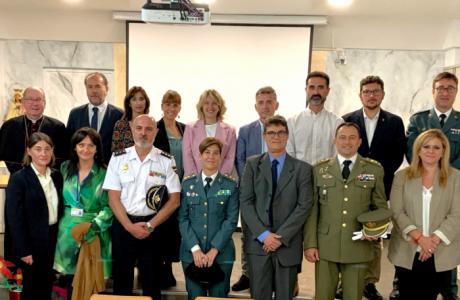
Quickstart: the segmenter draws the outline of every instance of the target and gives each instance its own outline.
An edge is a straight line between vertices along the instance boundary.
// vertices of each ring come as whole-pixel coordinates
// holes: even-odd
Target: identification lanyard
[[[81,188],[80,183],[79,176],[77,173],[76,178],[77,176],[77,182],[76,201],[76,207],[72,207],[71,210],[71,215],[77,217],[82,217],[84,213],[84,209],[82,207],[80,199],[81,195]],[[83,182],[88,178],[86,177],[81,181]]]

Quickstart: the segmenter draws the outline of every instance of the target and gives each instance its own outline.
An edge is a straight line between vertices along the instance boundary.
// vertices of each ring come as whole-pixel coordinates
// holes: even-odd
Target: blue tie
[[[273,201],[275,194],[277,186],[278,177],[277,166],[279,162],[277,161],[279,160],[274,159],[272,162],[271,170],[272,174],[272,192],[269,209],[269,217],[270,225],[273,226]]]
[[[99,111],[97,107],[93,107],[92,110],[93,110],[93,114],[91,120],[90,127],[96,130],[97,132],[98,126],[98,111]]]

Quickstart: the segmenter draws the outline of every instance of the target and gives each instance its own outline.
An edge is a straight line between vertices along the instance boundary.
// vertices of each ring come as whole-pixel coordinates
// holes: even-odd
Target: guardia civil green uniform
[[[353,232],[362,230],[362,225],[357,221],[358,216],[372,209],[387,209],[383,179],[384,171],[380,164],[376,161],[358,155],[346,182],[342,177],[341,168],[337,157],[328,158],[317,163],[314,167],[314,201],[312,212],[305,225],[304,238],[304,249],[313,248],[318,248],[320,261],[316,263],[316,300],[333,300],[338,280],[339,271],[342,275],[342,282],[344,299],[351,300],[361,300],[364,286],[364,272],[367,267],[366,263],[373,259],[372,245],[369,241],[363,240],[352,241]]]
[[[194,263],[191,248],[198,244],[201,250],[206,253],[212,248],[216,248],[219,252],[214,262],[218,264],[225,273],[225,277],[224,281],[216,284],[207,291],[199,285],[186,276],[186,286],[189,300],[193,300],[196,296],[227,297],[230,287],[230,278],[235,256],[235,250],[232,235],[237,225],[239,209],[238,194],[237,184],[235,180],[227,176],[218,173],[212,183],[207,195],[204,189],[203,181],[201,174],[185,177],[182,184],[181,203],[179,211],[179,226],[182,237],[180,249],[180,257],[184,271],[185,271],[189,264]]]

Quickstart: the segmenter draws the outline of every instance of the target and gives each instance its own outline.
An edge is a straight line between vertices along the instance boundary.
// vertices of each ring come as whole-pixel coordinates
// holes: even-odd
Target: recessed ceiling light
[[[352,4],[353,0],[328,0],[329,5],[339,7],[343,7],[351,5],[351,2]]]
[[[61,0],[65,3],[70,4],[78,4],[84,1],[82,0]]]

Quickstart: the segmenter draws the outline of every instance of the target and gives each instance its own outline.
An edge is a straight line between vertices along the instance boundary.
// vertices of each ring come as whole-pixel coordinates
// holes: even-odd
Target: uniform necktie
[[[96,130],[97,132],[98,122],[98,113],[99,109],[97,107],[93,107],[92,109],[93,111],[93,115],[92,115],[90,127]]]
[[[342,176],[344,180],[347,180],[350,174],[350,169],[349,167],[352,162],[351,160],[345,160],[343,163],[344,166],[342,170]]]
[[[445,123],[445,120],[447,116],[444,114],[440,114],[439,119],[440,117],[440,124],[441,128],[443,128]]]
[[[211,177],[207,177],[205,178],[206,184],[204,188],[206,195],[207,195],[209,190],[211,186],[212,179]]]
[[[278,160],[274,159],[272,162],[271,170],[272,176],[272,193],[270,201],[269,212],[269,217],[270,225],[273,226],[273,200],[275,195],[277,184],[278,178],[277,165],[279,164]]]

